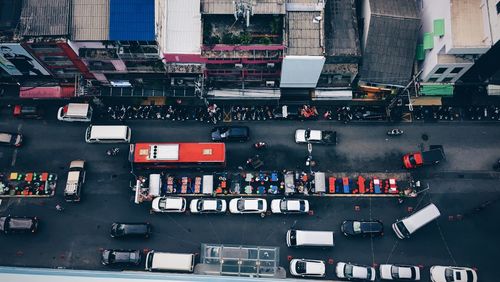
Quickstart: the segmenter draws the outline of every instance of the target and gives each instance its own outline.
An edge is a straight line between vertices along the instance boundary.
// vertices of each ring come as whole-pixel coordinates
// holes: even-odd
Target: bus
[[[225,143],[157,143],[136,143],[130,145],[129,160],[134,170],[154,169],[177,168],[224,168],[226,164]]]

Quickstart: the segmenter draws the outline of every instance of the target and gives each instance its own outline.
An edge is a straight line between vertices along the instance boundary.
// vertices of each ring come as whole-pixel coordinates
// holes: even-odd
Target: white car
[[[430,277],[433,282],[447,282],[451,281],[456,282],[477,282],[478,280],[476,271],[474,269],[466,267],[442,266],[432,266],[430,269]]]
[[[420,271],[419,267],[415,266],[404,265],[386,264],[381,264],[379,270],[380,274],[380,278],[385,280],[408,281],[420,281]]]
[[[323,144],[332,145],[337,143],[337,135],[336,131],[313,130],[309,129],[297,129],[295,133],[295,142],[300,144],[303,143],[310,143]]]
[[[289,199],[283,198],[285,199],[275,199],[271,201],[271,207],[272,213],[281,213],[285,214],[290,213],[308,213],[309,211],[309,204],[308,200],[300,199]]]
[[[186,209],[186,199],[181,197],[158,197],[152,200],[152,210],[155,212],[163,212],[180,213],[185,211]]]
[[[227,208],[227,204],[225,200],[221,199],[193,199],[190,203],[190,212],[193,213],[222,213],[226,212]]]
[[[325,262],[320,260],[302,259],[292,259],[290,262],[290,272],[293,276],[308,277],[324,277],[326,272],[325,269],[326,269]]]
[[[350,279],[357,280],[375,281],[376,277],[375,269],[372,267],[342,262],[338,262],[336,266],[336,274],[338,278],[352,280]]]
[[[267,210],[267,202],[265,199],[255,198],[239,198],[235,199],[232,199],[229,203],[229,208],[230,212],[235,214],[256,213],[265,213]]]

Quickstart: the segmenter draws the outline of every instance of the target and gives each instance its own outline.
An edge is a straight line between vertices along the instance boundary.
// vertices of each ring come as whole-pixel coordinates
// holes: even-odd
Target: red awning
[[[71,86],[55,86],[53,87],[21,87],[20,92],[20,98],[34,98],[43,99],[64,98],[70,98],[75,96],[75,88]]]

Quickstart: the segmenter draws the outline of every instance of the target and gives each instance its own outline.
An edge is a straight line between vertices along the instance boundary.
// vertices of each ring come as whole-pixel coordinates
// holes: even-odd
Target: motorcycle
[[[404,132],[405,131],[395,128],[397,129],[394,129],[387,131],[387,135],[390,136],[398,136],[403,134]]]
[[[114,148],[108,149],[106,152],[107,155],[110,156],[116,156],[118,154],[119,150],[120,149],[116,147]]]
[[[263,149],[267,147],[267,143],[263,142],[258,142],[254,144],[253,143],[253,147],[256,149]]]

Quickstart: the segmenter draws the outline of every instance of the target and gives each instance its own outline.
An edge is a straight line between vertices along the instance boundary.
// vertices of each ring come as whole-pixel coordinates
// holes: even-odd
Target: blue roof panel
[[[155,34],[154,23],[155,19],[154,8],[154,0],[110,0],[110,19],[109,36],[110,40],[130,40],[151,41],[155,40]]]

